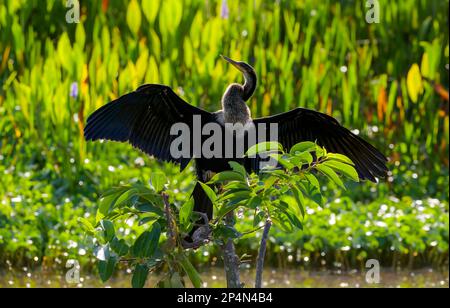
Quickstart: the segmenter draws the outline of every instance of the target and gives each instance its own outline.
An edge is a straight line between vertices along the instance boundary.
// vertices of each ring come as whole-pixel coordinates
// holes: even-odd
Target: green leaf
[[[199,182],[199,183],[206,194],[213,204],[214,203],[215,203],[217,199],[217,196],[213,189],[209,186],[208,185],[201,182]]]
[[[354,164],[351,159],[344,155],[335,153],[328,153],[327,155],[327,159],[336,160],[354,166]]]
[[[153,213],[161,217],[165,215],[164,214],[163,210],[156,206],[151,203],[142,203],[144,204],[139,204],[134,206],[135,209],[141,212],[146,213]]]
[[[149,24],[153,24],[156,18],[159,11],[160,4],[160,0],[142,0],[142,10],[149,23]]]
[[[253,196],[249,201],[247,205],[247,207],[251,209],[255,209],[259,207],[262,203],[262,201],[261,197],[257,196]]]
[[[238,163],[233,161],[232,161],[230,162],[229,163],[230,167],[234,170],[233,171],[237,172],[243,176],[244,178],[248,175],[247,174],[245,167]]]
[[[180,223],[183,227],[187,227],[190,223],[190,218],[192,214],[194,206],[194,200],[195,199],[191,198],[186,202],[184,203],[180,209],[179,215]]]
[[[253,227],[258,227],[261,222],[266,218],[266,213],[262,211],[261,211],[257,213],[254,218],[253,223]]]
[[[303,152],[301,153],[296,155],[290,158],[290,161],[295,165],[299,167],[301,167],[305,164],[306,164],[310,165],[313,161],[313,156],[308,152]]]
[[[114,238],[110,243],[110,248],[121,257],[127,255],[129,251],[129,246],[127,245],[125,240],[121,239],[120,240],[116,237],[114,237]]]
[[[180,253],[178,258],[183,269],[185,271],[192,283],[195,288],[201,288],[203,283],[201,278],[198,272],[197,271],[188,259],[183,253]]]
[[[125,190],[121,189],[117,189],[119,190],[115,190],[111,193],[109,193],[101,198],[99,205],[98,212],[102,214],[104,216],[108,215],[115,204],[117,200],[123,192]]]
[[[112,276],[117,262],[116,258],[112,257],[110,257],[105,261],[98,261],[97,266],[100,277],[103,282],[105,282],[109,280]]]
[[[138,225],[140,226],[158,221],[160,217],[153,213],[148,213],[143,216],[141,216]]]
[[[139,196],[138,195],[138,190],[133,188],[131,189],[130,189],[121,194],[120,196],[113,205],[112,208],[115,208],[125,206],[133,206],[137,201]]]
[[[317,147],[316,143],[308,141],[306,142],[302,142],[295,145],[291,148],[290,153],[292,155],[297,155],[301,154],[305,152],[311,152],[316,151],[316,147]]]
[[[104,232],[104,237],[107,242],[110,242],[115,236],[115,231],[114,226],[112,222],[108,220],[102,220],[100,223],[101,226]]]
[[[164,190],[164,185],[168,182],[167,179],[167,178],[164,173],[160,172],[154,172],[153,174],[152,172],[151,183],[151,184],[157,193],[158,193]]]
[[[261,154],[269,152],[283,152],[283,147],[280,143],[276,142],[264,142],[255,145],[251,147],[250,148],[246,153],[247,158],[248,157],[254,157],[259,154]]]
[[[291,233],[294,231],[292,223],[288,216],[283,212],[279,210],[276,210],[271,213],[271,218],[275,226],[276,226],[286,233]]]
[[[237,203],[251,198],[251,194],[249,190],[239,190],[237,191],[233,191],[223,195],[218,199],[222,202],[228,200],[229,200],[229,203],[232,203],[237,204]]]
[[[308,173],[304,175],[306,176],[305,177],[309,182],[309,183],[315,187],[320,190],[320,184],[318,180],[313,174]]]
[[[343,183],[339,177],[332,168],[329,167],[322,164],[320,164],[315,167],[319,170],[319,171],[326,175],[329,179],[340,187],[344,189],[346,189]]]
[[[359,182],[359,178],[358,174],[356,170],[353,166],[343,163],[339,161],[330,161],[328,160],[321,164],[327,166],[344,175],[356,182]]]
[[[303,194],[300,189],[295,186],[294,185],[291,189],[292,191],[298,207],[303,217],[305,217],[305,200]]]
[[[294,168],[296,166],[288,160],[284,155],[276,154],[271,154],[268,156],[274,159],[279,163],[285,168],[288,170],[290,170]]]
[[[149,268],[145,265],[141,264],[137,264],[134,270],[134,272],[132,278],[132,287],[135,288],[143,288],[145,285],[149,272]]]
[[[214,176],[209,183],[220,183],[230,181],[245,181],[245,177],[243,177],[240,173],[233,171],[225,171],[220,173],[219,173]]]
[[[161,228],[158,223],[154,223],[151,228],[150,231],[146,231],[141,234],[134,244],[132,248],[132,255],[135,257],[147,258],[151,258],[154,254],[158,246],[161,233]]]
[[[91,223],[87,219],[80,217],[79,219],[78,217],[78,222],[82,224],[83,229],[89,234],[92,235],[95,233],[95,229]]]
[[[414,63],[410,69],[407,75],[407,86],[409,97],[410,97],[412,102],[417,103],[418,101],[419,95],[423,94],[424,88],[424,87],[422,78],[418,64]]]
[[[137,34],[141,25],[141,12],[140,7],[137,1],[138,0],[131,0],[128,5],[127,13],[126,17],[127,23],[131,31],[134,35],[138,35]]]

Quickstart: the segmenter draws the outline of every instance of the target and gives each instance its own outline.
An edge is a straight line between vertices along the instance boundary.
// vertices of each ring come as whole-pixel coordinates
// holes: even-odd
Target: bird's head
[[[238,62],[231,59],[227,57],[222,55],[221,57],[226,61],[231,64],[236,68],[243,73],[245,79],[245,83],[243,87],[243,100],[245,101],[249,100],[254,93],[256,89],[257,83],[257,78],[256,73],[253,67],[248,64],[244,62]]]

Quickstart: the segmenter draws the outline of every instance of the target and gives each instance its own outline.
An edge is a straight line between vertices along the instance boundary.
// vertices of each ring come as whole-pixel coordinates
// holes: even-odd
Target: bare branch
[[[264,266],[264,262],[266,251],[268,235],[270,231],[270,229],[272,225],[272,221],[269,219],[267,219],[265,224],[260,246],[259,253],[257,260],[256,275],[255,288],[262,288],[262,277]]]

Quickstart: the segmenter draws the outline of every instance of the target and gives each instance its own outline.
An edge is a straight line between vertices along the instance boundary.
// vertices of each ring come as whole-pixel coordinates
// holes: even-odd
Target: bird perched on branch
[[[227,124],[251,125],[257,132],[263,124],[267,131],[262,134],[271,141],[270,125],[277,124],[277,141],[288,149],[301,141],[312,141],[325,148],[330,152],[344,154],[352,160],[361,180],[368,180],[376,182],[376,178],[385,177],[388,170],[386,166],[387,158],[370,144],[341,125],[331,116],[308,109],[298,108],[288,112],[270,117],[253,119],[246,103],[253,95],[257,86],[257,76],[255,71],[248,63],[234,61],[226,57],[222,58],[243,73],[245,84],[231,84],[224,93],[221,103],[222,110],[215,112],[209,112],[193,106],[182,99],[168,86],[151,84],[142,86],[135,91],[125,95],[97,110],[88,118],[84,133],[87,141],[106,140],[127,142],[149,155],[163,161],[177,163],[183,171],[191,160],[195,160],[198,180],[208,182],[213,174],[230,169],[229,161],[237,161],[243,164],[249,172],[258,172],[258,164],[248,158],[223,156],[205,157],[195,147],[202,146],[208,136],[200,136],[201,143],[195,144],[197,119],[201,119],[201,125],[214,124],[223,127]],[[174,155],[172,146],[177,138],[173,133],[173,127],[178,124],[191,130],[187,141],[194,146],[184,155]],[[213,204],[198,183],[193,190],[194,204],[194,211],[206,214],[210,220],[213,215]],[[229,145],[222,139],[222,154]]]

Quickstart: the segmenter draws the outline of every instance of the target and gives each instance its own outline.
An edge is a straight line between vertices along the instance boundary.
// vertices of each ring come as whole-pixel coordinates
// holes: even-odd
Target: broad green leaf
[[[192,214],[194,206],[194,200],[195,199],[191,198],[186,202],[184,203],[180,209],[179,215],[180,223],[181,225],[186,227],[187,226],[190,224],[190,218]]]
[[[294,185],[291,189],[295,198],[298,207],[303,217],[305,216],[305,199],[303,194],[300,189],[295,186]]]
[[[133,188],[127,191],[126,191],[122,194],[120,196],[116,201],[113,206],[113,208],[124,206],[132,206],[137,202],[138,196],[138,190]]]
[[[209,183],[218,183],[230,181],[244,181],[245,179],[240,173],[233,171],[226,171],[219,173],[214,176]]]
[[[335,153],[327,153],[327,159],[336,160],[354,166],[354,164],[351,159],[344,155]]]
[[[320,190],[320,184],[318,180],[315,176],[316,175],[310,174],[312,173],[307,173],[306,175],[305,173],[305,177],[309,182],[309,183],[315,187]]]
[[[201,278],[198,272],[197,271],[186,256],[182,253],[180,253],[178,257],[179,260],[181,265],[188,276],[192,283],[195,288],[201,288],[203,283]]]
[[[292,163],[287,159],[286,159],[284,155],[276,154],[269,154],[269,158],[270,157],[274,159],[279,163],[285,168],[288,170],[295,168],[295,165]]]
[[[320,164],[316,166],[316,167],[319,171],[326,175],[329,179],[340,187],[344,189],[346,189],[342,181],[333,169],[329,167],[322,164]]]
[[[159,220],[160,218],[159,216],[153,213],[147,213],[147,214],[140,216],[140,219],[138,225],[141,226],[146,224],[153,223]]]
[[[236,204],[236,202],[240,202],[244,200],[249,199],[251,195],[251,192],[248,190],[240,190],[236,191],[232,191],[226,194],[223,195],[218,199],[222,202],[228,200],[229,200],[229,203],[232,203]]]
[[[132,255],[135,257],[147,258],[151,258],[155,252],[159,243],[159,239],[161,234],[161,228],[158,223],[154,223],[151,228],[150,231],[146,231],[142,233],[136,241],[132,248]]]
[[[290,158],[290,162],[297,166],[297,167],[301,167],[306,164],[310,165],[313,161],[313,156],[308,152],[303,152],[301,153],[296,155]]]
[[[261,206],[262,202],[262,201],[261,197],[257,196],[253,196],[249,201],[247,205],[248,208],[252,209],[256,209]]]
[[[248,157],[256,157],[256,155],[265,153],[270,152],[283,152],[283,147],[280,143],[276,142],[264,142],[255,145],[251,147],[250,148],[246,153],[247,158]]]
[[[345,163],[343,163],[339,161],[328,161],[330,160],[323,162],[322,165],[325,165],[346,176],[352,180],[356,182],[359,182],[359,177],[357,172],[354,167]]]
[[[126,243],[124,239],[120,239],[120,241],[117,237],[113,237],[115,238],[110,242],[110,248],[116,253],[120,256],[124,256],[128,254],[129,250],[129,246]]]
[[[150,203],[142,203],[144,204],[139,204],[134,206],[134,208],[140,212],[145,213],[153,213],[161,217],[164,216],[164,213],[162,209]]]
[[[302,142],[295,145],[291,148],[290,153],[292,155],[298,155],[304,152],[311,152],[316,151],[316,143],[308,141],[306,142]]]
[[[105,282],[109,280],[112,276],[117,262],[116,258],[112,257],[110,257],[105,261],[98,261],[97,266],[100,277],[103,282]]]
[[[240,173],[243,177],[246,177],[247,175],[246,169],[240,164],[236,162],[230,161],[232,162],[229,162],[230,167],[234,170],[233,171]]]
[[[135,288],[143,288],[145,285],[149,272],[149,268],[145,265],[141,264],[137,264],[134,270],[132,278],[132,287]]]
[[[127,188],[121,187],[123,188],[114,189],[109,191],[105,194],[102,197],[99,204],[98,212],[104,216],[108,215],[113,208],[116,202],[121,195],[124,191],[128,190],[128,188]]]
[[[167,182],[167,178],[164,173],[160,172],[153,172],[151,178],[151,183],[156,192],[158,193],[164,190],[164,187]]]
[[[206,194],[213,204],[214,203],[215,203],[217,199],[217,196],[213,189],[209,186],[208,185],[201,182],[199,182],[199,183]]]
[[[279,228],[283,231],[287,233],[291,233],[294,231],[292,223],[290,219],[286,214],[279,210],[273,210],[271,214],[271,218],[275,226]]]
[[[104,232],[104,237],[107,242],[110,242],[115,236],[115,230],[114,226],[112,222],[108,220],[102,220],[100,223],[101,226]]]
[[[95,233],[95,229],[91,223],[87,219],[80,217],[79,219],[78,217],[78,222],[81,223],[85,231],[91,235],[93,235]]]

